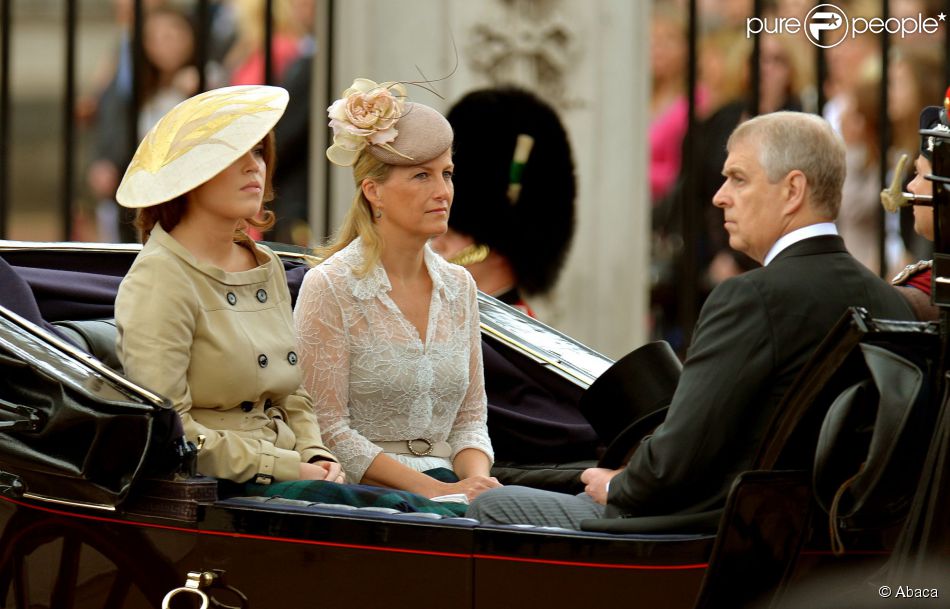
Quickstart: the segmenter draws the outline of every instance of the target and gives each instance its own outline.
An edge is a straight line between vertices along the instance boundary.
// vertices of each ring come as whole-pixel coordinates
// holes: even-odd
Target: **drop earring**
[[[382,210],[378,208],[376,208],[374,212],[374,216],[377,220],[378,219],[382,218],[383,214]]]

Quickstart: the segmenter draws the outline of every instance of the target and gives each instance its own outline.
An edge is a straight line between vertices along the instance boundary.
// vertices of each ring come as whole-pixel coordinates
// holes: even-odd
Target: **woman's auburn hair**
[[[262,212],[256,216],[244,219],[244,225],[239,227],[235,232],[235,240],[245,240],[250,238],[245,231],[248,226],[264,231],[269,230],[275,224],[276,220],[274,212],[264,208],[264,204],[274,200],[273,177],[276,166],[276,143],[273,130],[263,138],[263,158],[266,166],[263,199],[261,208]],[[165,231],[170,231],[179,224],[187,209],[188,192],[168,201],[160,204],[138,209],[134,223],[139,232],[142,243],[147,242],[152,230],[157,223],[161,225]]]
[[[377,183],[381,183],[387,180],[392,170],[392,166],[377,159],[363,149],[353,166],[353,173],[356,190],[351,205],[346,214],[340,227],[326,245],[316,250],[317,255],[320,259],[325,260],[351,243],[357,237],[361,238],[364,262],[355,272],[356,276],[363,277],[374,267],[381,257],[382,249],[382,241],[375,227],[372,206],[363,193],[362,182],[368,179]]]

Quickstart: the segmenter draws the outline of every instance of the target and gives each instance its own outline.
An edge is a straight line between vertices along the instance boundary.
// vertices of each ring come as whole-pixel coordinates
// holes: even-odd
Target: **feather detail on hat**
[[[228,87],[207,91],[183,101],[163,116],[148,132],[138,147],[117,190],[116,199],[119,204],[131,208],[142,208],[166,202],[190,191],[211,179],[262,140],[282,116],[288,101],[288,92],[280,87],[253,85]]]

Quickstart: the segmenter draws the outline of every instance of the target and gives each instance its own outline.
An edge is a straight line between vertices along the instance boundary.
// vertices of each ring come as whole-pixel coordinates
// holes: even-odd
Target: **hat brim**
[[[254,85],[227,87],[206,92],[183,101],[165,115],[144,137],[125,173],[116,194],[117,203],[127,208],[143,208],[167,202],[192,190],[216,176],[258,143],[271,131],[283,114],[289,99],[288,91],[279,87]]]
[[[665,407],[669,404],[676,389],[682,369],[682,365],[666,341],[655,341],[641,346],[617,361],[594,381],[581,397],[579,409],[608,448],[609,457],[603,462],[619,462],[622,455],[626,454],[625,439],[630,437],[631,427],[644,425],[647,421],[661,422],[665,414]]]

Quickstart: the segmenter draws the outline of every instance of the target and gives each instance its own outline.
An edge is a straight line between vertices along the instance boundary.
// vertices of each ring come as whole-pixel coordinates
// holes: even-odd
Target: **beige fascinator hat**
[[[444,153],[452,145],[453,135],[451,126],[442,114],[428,106],[407,101],[405,86],[401,83],[386,82],[379,84],[367,79],[359,78],[328,108],[329,124],[334,134],[333,143],[326,152],[327,158],[336,165],[352,166],[364,149],[384,164],[408,166],[425,163]]]
[[[169,201],[203,184],[225,169],[263,139],[271,130],[283,114],[289,99],[288,91],[279,87],[254,85],[228,87],[207,91],[181,102],[160,119],[146,135],[138,147],[117,190],[116,199],[120,205],[130,208],[144,208]]]

